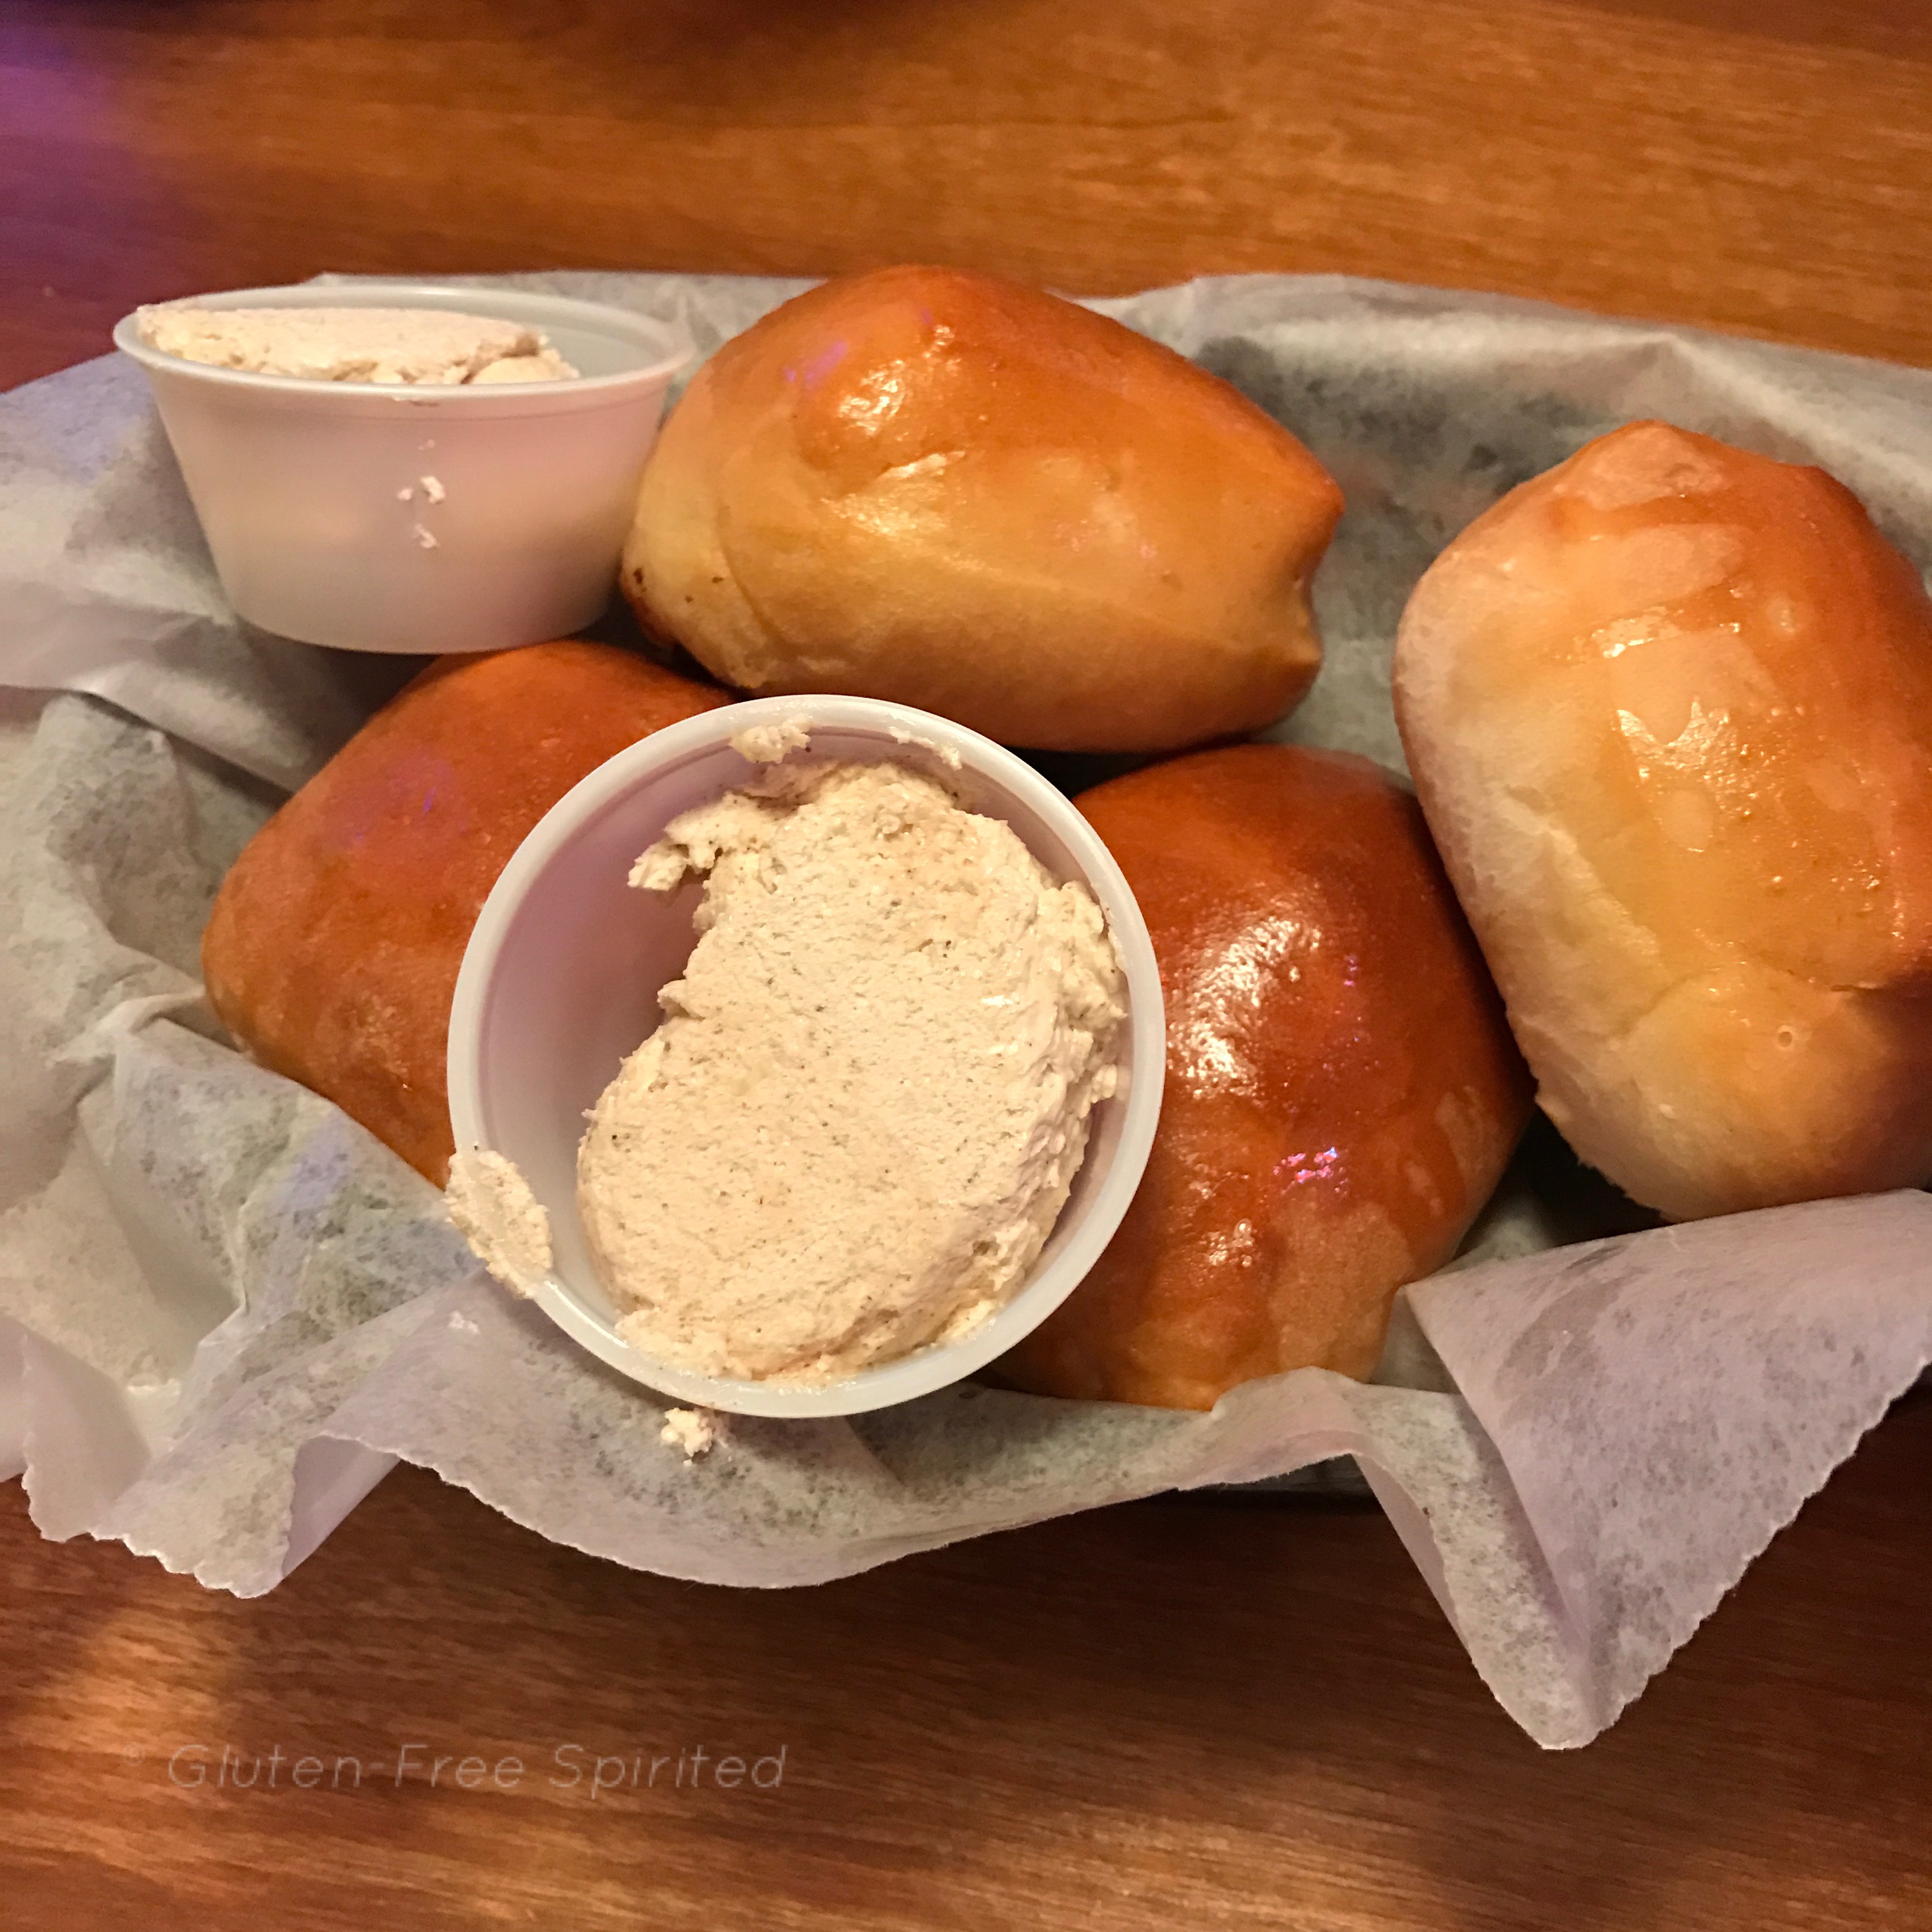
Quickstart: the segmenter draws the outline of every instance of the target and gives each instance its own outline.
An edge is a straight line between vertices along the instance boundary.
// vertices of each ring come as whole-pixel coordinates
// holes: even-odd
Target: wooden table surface
[[[275,1595],[237,1604],[109,1546],[41,1544],[16,1488],[0,1495],[0,1589],[10,1659],[0,1691],[0,1920],[26,1928],[544,1925],[798,1928],[1246,1926],[1353,1932],[1412,1928],[1893,1928],[1932,1924],[1932,1401],[1898,1409],[1615,1731],[1582,1754],[1540,1755],[1490,1702],[1384,1523],[1372,1511],[1158,1502],[984,1541],[814,1592],[742,1596],[630,1574],[548,1545],[421,1473],[398,1473]],[[816,272],[900,258],[950,259],[1083,290],[1116,290],[1219,269],[1331,270],[1484,287],[1932,363],[1932,7],[1900,0],[0,0],[0,383],[24,380],[100,350],[111,321],[138,300],[316,272],[601,266]],[[694,1748],[747,1760],[738,1789],[662,1787]],[[657,1756],[658,1788],[596,1790]]]

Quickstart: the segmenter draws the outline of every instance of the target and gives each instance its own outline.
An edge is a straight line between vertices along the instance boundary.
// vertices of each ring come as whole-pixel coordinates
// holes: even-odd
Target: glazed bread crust
[[[1616,430],[1504,499],[1450,544],[1419,584],[1401,624],[1394,683],[1398,719],[1424,808],[1552,1118],[1580,1154],[1639,1200],[1679,1220],[1925,1182],[1932,1174],[1932,610],[1918,577],[1833,478],[1653,422]]]
[[[1412,794],[1366,759],[1298,748],[1250,744],[1184,757],[1094,788],[1078,801],[1120,865],[1149,924],[1168,1009],[1168,1052],[1161,1121],[1144,1180],[1114,1240],[1067,1303],[999,1364],[1006,1378],[1037,1394],[1204,1409],[1239,1382],[1310,1365],[1364,1376],[1378,1359],[1394,1290],[1446,1262],[1498,1180],[1528,1114],[1528,1082],[1481,958],[1456,905]]]
[[[449,1010],[462,956],[482,902],[518,844],[553,803],[596,765],[653,730],[727,701],[725,694],[608,646],[567,641],[437,660],[372,718],[250,840],[223,882],[202,939],[203,973],[214,1012],[251,1058],[332,1100],[438,1186],[443,1184],[453,1150],[445,1074]]]
[[[910,266],[831,281],[785,304],[724,346],[699,372],[667,423],[646,469],[621,581],[642,622],[729,684],[753,694],[836,692],[905,702],[955,718],[1004,742],[1062,750],[1160,751],[1260,728],[1298,703],[1321,663],[1306,588],[1342,509],[1338,487],[1297,439],[1232,387],[1147,338],[1060,298],[974,274]]]

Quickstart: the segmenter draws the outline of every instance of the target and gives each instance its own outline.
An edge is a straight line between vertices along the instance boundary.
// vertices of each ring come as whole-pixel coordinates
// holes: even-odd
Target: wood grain
[[[771,1928],[1271,1927],[1301,1932],[1858,1930],[1932,1925],[1932,1402],[1890,1420],[1614,1732],[1582,1754],[1540,1755],[1491,1702],[1384,1523],[1370,1512],[1150,1504],[987,1540],[810,1592],[738,1595],[628,1574],[545,1544],[420,1473],[393,1477],[280,1592],[236,1604],[111,1546],[40,1544],[16,1489],[0,1496],[0,1605],[10,1654],[0,1701],[0,1920],[27,1928],[552,1925]],[[100,350],[113,319],[141,299],[317,272],[602,266],[807,272],[938,256],[1083,290],[1120,290],[1208,270],[1320,269],[1483,287],[1932,363],[1932,10],[1914,0],[0,0],[0,382],[19,382]],[[708,1751],[786,1758],[778,1789],[590,1790],[589,1765]],[[170,1755],[196,1743],[265,1762],[250,1788],[171,1780]],[[362,1760],[360,1789],[292,1787],[302,1756]],[[465,1758],[525,1760],[514,1790],[464,1788]]]
[[[628,1574],[543,1542],[419,1472],[393,1475],[291,1580],[267,1599],[238,1604],[102,1546],[38,1544],[14,1490],[0,1504],[0,1601],[11,1656],[0,1718],[0,1873],[38,1926],[226,1928],[519,1924],[867,1932],[911,1928],[1293,1928],[1295,1932],[1868,1931],[1931,1924],[1932,1400],[1897,1413],[1616,1729],[1583,1753],[1542,1755],[1490,1702],[1384,1522],[1371,1511],[1162,1502],[992,1538],[808,1592],[730,1593]],[[752,1760],[785,1752],[774,1789],[665,1784],[694,1745]],[[669,1759],[658,1784],[591,1792],[596,1757],[627,1780],[639,1752]],[[323,1761],[322,1788],[293,1789],[274,1748]],[[510,1790],[458,1780],[514,1754],[525,1771]],[[224,1744],[242,1757],[248,1788],[217,1784]]]
[[[139,300],[335,269],[440,272],[559,266],[818,272],[898,259],[940,257],[1084,291],[1122,290],[1208,271],[1315,269],[1481,287],[1923,361],[1932,275],[1924,242],[1932,182],[1932,12],[1918,0],[1125,0],[1100,8],[1054,0],[475,0],[440,8],[424,0],[0,0],[0,379],[20,380],[104,344],[111,321]]]

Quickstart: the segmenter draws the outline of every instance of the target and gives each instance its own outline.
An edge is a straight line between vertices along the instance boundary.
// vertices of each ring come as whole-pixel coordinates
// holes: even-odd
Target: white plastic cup
[[[157,352],[140,340],[133,314],[116,326],[115,344],[144,368],[227,597],[240,617],[262,628],[308,643],[372,652],[425,653],[484,651],[560,637],[595,621],[610,601],[644,464],[661,424],[668,385],[692,352],[664,326],[620,310],[548,295],[387,281],[242,290],[193,298],[211,309],[394,307],[455,310],[541,328],[580,376],[539,383],[435,386],[324,382],[219,368]]]
[[[589,1352],[635,1380],[682,1402],[716,1409],[788,1418],[850,1414],[908,1401],[959,1380],[1010,1349],[1062,1303],[1092,1267],[1124,1215],[1145,1167],[1158,1119],[1165,1064],[1165,1028],[1158,969],[1144,920],[1122,874],[1095,832],[1066,797],[1012,754],[963,726],[904,706],[854,697],[766,698],[712,710],[660,730],[607,760],[558,802],[519,845],[485,902],[468,944],[453,998],[447,1080],[456,1147],[494,1149],[518,1167],[550,1220],[554,1268],[535,1298],[544,1312]],[[1118,1092],[1094,1108],[1085,1157],[1050,1238],[1022,1287],[980,1329],[821,1387],[712,1378],[643,1355],[616,1334],[616,1311],[592,1265],[576,1206],[576,1166],[587,1110],[659,1020],[658,989],[681,974],[693,946],[694,884],[670,896],[628,886],[629,868],[676,816],[769,770],[744,759],[727,741],[736,732],[797,718],[811,726],[810,756],[903,764],[946,782],[969,808],[1006,820],[1054,879],[1084,882],[1100,904],[1119,951],[1128,992]]]

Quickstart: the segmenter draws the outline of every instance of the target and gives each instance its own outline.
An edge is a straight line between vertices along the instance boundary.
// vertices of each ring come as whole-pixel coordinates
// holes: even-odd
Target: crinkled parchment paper
[[[46,1534],[108,1537],[238,1594],[266,1592],[311,1550],[398,1456],[430,1467],[544,1535],[635,1567],[718,1582],[776,1586],[826,1580],[953,1540],[1172,1487],[1265,1478],[1340,1454],[1357,1456],[1487,1683],[1543,1744],[1580,1744],[1610,1723],[1932,1355],[1932,1198],[1910,1192],[1574,1243],[1608,1228],[1604,1201],[1546,1147],[1525,1157],[1467,1263],[1410,1291],[1388,1378],[1368,1387],[1312,1370],[1238,1389],[1210,1416],[1058,1402],[968,1387],[852,1423],[734,1420],[698,1462],[658,1440],[662,1401],[610,1372],[478,1275],[428,1185],[331,1106],[232,1052],[200,996],[197,937],[223,869],[279,797],[314,769],[413,664],[330,653],[242,630],[227,614],[136,368],[109,358],[0,398],[0,1446]],[[1407,590],[1444,541],[1503,491],[1618,421],[1651,413],[1837,472],[1922,567],[1932,552],[1932,374],[1493,300],[1327,278],[1210,280],[1100,305],[1200,359],[1288,422],[1340,477],[1350,507],[1318,588],[1330,664],[1286,735],[1400,760],[1388,703],[1389,644]],[[675,320],[705,351],[800,284],[715,278],[560,274],[518,279]]]

